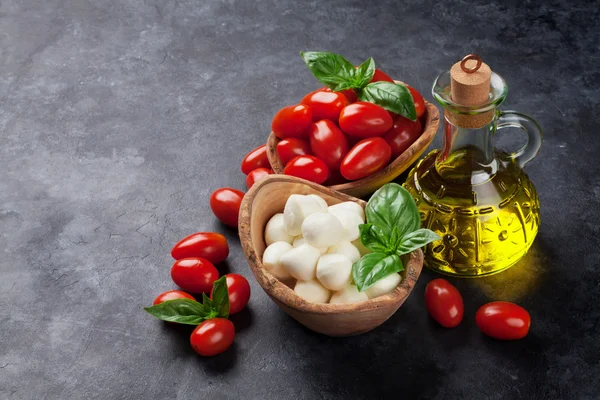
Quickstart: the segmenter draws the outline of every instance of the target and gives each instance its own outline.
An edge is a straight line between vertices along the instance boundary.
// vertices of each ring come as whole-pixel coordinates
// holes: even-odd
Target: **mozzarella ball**
[[[265,241],[268,246],[276,242],[281,241],[286,242],[291,244],[294,238],[285,231],[284,226],[284,214],[278,213],[273,216],[268,222],[265,228]]]
[[[358,239],[360,235],[359,227],[363,222],[359,215],[352,211],[345,209],[333,209],[329,208],[329,214],[334,215],[341,223],[344,229],[343,240],[352,241]]]
[[[359,237],[357,240],[352,241],[352,243],[359,251],[362,257],[363,255],[371,253],[371,250],[364,246],[361,241]]]
[[[289,279],[291,276],[287,271],[281,264],[280,260],[282,255],[293,248],[289,243],[281,241],[272,244],[267,247],[264,252],[262,261],[265,268],[274,276],[278,279],[281,280]]]
[[[304,239],[302,235],[298,235],[294,240],[292,245],[294,246],[292,247],[297,247],[301,245],[302,244],[307,243],[305,239]],[[322,254],[323,254],[327,253],[328,249],[329,248],[320,248]]]
[[[333,294],[330,300],[330,304],[341,304],[356,303],[368,300],[368,295],[364,292],[359,292],[355,285],[348,285],[341,290]]]
[[[281,264],[291,276],[299,280],[307,281],[315,278],[316,265],[321,255],[321,250],[306,243],[289,250],[281,256],[280,260]]]
[[[360,260],[361,256],[359,251],[351,242],[347,241],[343,241],[327,249],[327,254],[341,254],[345,256],[350,260],[352,264]]]
[[[319,248],[326,248],[334,245],[341,241],[345,231],[340,221],[334,215],[319,212],[309,215],[304,221],[302,225],[302,235],[307,242],[312,245]]]
[[[331,296],[331,292],[316,280],[312,280],[308,281],[297,281],[293,291],[300,297],[307,301],[315,303],[327,303]]]
[[[306,196],[312,198],[319,203],[321,213],[322,212],[327,212],[328,207],[327,203],[324,199],[319,196],[315,194],[310,194]]]
[[[321,211],[321,204],[314,198],[308,196],[293,194],[288,199],[284,208],[284,229],[289,235],[296,236],[300,234],[303,221],[308,216],[314,213]]]
[[[395,289],[401,281],[401,275],[397,273],[393,273],[376,282],[376,283],[365,291],[365,292],[369,298],[377,297],[387,293]]]
[[[316,276],[323,286],[334,291],[340,290],[350,283],[351,276],[352,262],[345,256],[341,254],[326,254],[321,256],[317,264]]]
[[[363,207],[359,205],[360,204],[354,202],[348,201],[349,202],[344,202],[330,206],[329,205],[328,211],[334,210],[334,212],[337,210],[343,210],[355,212],[361,219],[363,224],[365,220],[365,213]]]

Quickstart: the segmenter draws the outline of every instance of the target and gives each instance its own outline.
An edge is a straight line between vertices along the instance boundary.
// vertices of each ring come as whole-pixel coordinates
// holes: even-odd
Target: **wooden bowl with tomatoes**
[[[254,276],[267,295],[284,311],[303,325],[314,331],[331,336],[348,336],[360,334],[372,330],[380,325],[396,312],[410,294],[415,285],[423,266],[423,252],[419,249],[402,258],[406,269],[401,272],[402,278],[401,283],[389,293],[362,302],[349,304],[333,304],[313,303],[305,300],[297,295],[292,288],[272,275],[262,264],[262,259],[266,246],[264,235],[266,225],[272,216],[283,211],[287,199],[293,194],[316,194],[325,200],[330,205],[337,204],[346,201],[353,201],[365,208],[366,202],[342,193],[331,190],[323,186],[296,177],[280,175],[269,175],[254,184],[244,197],[240,208],[238,229],[242,247]]]
[[[413,164],[433,141],[439,127],[440,117],[438,109],[432,104],[423,100],[419,93],[407,86],[415,98],[419,97],[415,104],[419,118],[415,121],[393,114],[374,104],[362,102],[351,102],[353,92],[346,91],[335,93],[327,89],[321,89],[308,94],[298,105],[284,108],[279,113],[286,111],[290,122],[298,121],[295,126],[303,126],[302,118],[307,118],[303,108],[305,104],[313,104],[316,96],[333,98],[331,104],[335,103],[335,95],[346,98],[339,102],[343,108],[335,110],[335,105],[318,113],[312,112],[310,124],[306,131],[298,130],[292,133],[291,137],[281,138],[272,130],[268,138],[266,149],[269,162],[274,173],[297,176],[322,184],[333,190],[360,198],[369,195],[385,184],[392,181]],[[392,128],[386,132],[372,135],[368,132],[369,128],[360,126],[360,112],[372,119],[391,119],[393,123]],[[372,159],[382,158],[381,163],[373,168]],[[354,115],[344,112],[350,108],[356,109]],[[290,158],[302,154],[301,160]],[[322,171],[320,176],[311,171]],[[338,154],[344,154],[343,161]],[[324,174],[328,174],[327,179],[323,179]]]

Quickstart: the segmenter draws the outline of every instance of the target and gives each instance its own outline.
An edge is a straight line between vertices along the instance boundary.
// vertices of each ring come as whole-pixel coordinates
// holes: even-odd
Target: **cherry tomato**
[[[384,108],[369,102],[356,102],[343,108],[339,117],[339,126],[348,135],[364,138],[378,136],[380,136],[393,127],[393,120],[389,114]]]
[[[326,181],[329,175],[329,171],[325,162],[318,158],[310,155],[306,155],[302,156],[298,156],[293,159],[285,166],[284,173],[286,175],[294,176],[320,184]]]
[[[228,290],[230,305],[230,314],[235,314],[241,311],[248,303],[250,296],[250,285],[246,278],[238,274],[232,274],[226,274],[226,281]],[[212,298],[212,290],[211,292],[211,300]]]
[[[217,270],[211,262],[203,258],[197,257],[185,258],[175,261],[171,269],[171,276],[174,283],[186,291],[193,293],[207,293],[211,291],[214,281],[219,278],[219,274]]]
[[[329,119],[335,121],[337,121],[341,111],[348,103],[348,101],[342,93],[318,90],[308,94],[301,100],[301,104],[308,105],[312,111],[312,120],[316,122],[322,119]]]
[[[176,244],[171,251],[172,257],[177,260],[190,257],[202,257],[214,264],[222,262],[228,257],[229,253],[228,243],[225,237],[221,234],[210,232],[198,232],[185,237]]]
[[[348,104],[350,104],[355,102],[358,100],[358,96],[357,95],[353,89],[348,89],[346,90],[340,91],[346,98],[348,100]]]
[[[270,164],[267,157],[266,144],[256,148],[247,154],[244,158],[241,164],[241,169],[243,173],[247,175],[253,170],[259,168],[271,168]]]
[[[412,87],[408,85],[406,85],[412,96],[414,101],[417,117],[417,118],[421,118],[424,115],[425,111],[425,104],[424,100],[422,96],[417,90]]]
[[[305,140],[294,138],[288,138],[280,141],[277,145],[276,149],[280,160],[283,165],[285,165],[293,158],[300,155],[310,155],[310,148],[309,144]]]
[[[190,338],[190,342],[192,347],[195,352],[202,356],[213,356],[222,353],[230,347],[233,342],[235,335],[235,329],[233,323],[227,319],[221,318],[214,318],[205,321],[198,325],[193,331]]]
[[[464,306],[462,297],[458,290],[451,283],[444,279],[440,278],[430,281],[427,285],[425,291],[425,299],[426,307],[432,318],[444,327],[449,328],[456,327],[462,321],[464,313]]]
[[[257,168],[249,173],[246,179],[246,184],[249,190],[257,181],[258,181],[263,178],[273,173],[274,172],[270,169],[264,168]]]
[[[395,158],[407,150],[422,133],[420,120],[413,121],[399,115],[396,119],[392,128],[384,134],[383,138],[390,146],[392,150],[392,157]]]
[[[210,200],[210,207],[217,218],[226,225],[237,228],[238,224],[238,216],[241,202],[244,196],[244,193],[238,190],[229,188],[221,188],[212,193]]]
[[[376,68],[375,72],[371,81],[369,82],[373,83],[371,82],[385,81],[394,83],[394,80],[384,72],[381,70]]]
[[[349,149],[347,138],[332,120],[322,120],[315,123],[311,124],[307,130],[311,149],[313,154],[325,162],[330,171],[339,169],[342,159],[347,153]]]
[[[305,137],[304,132],[308,126],[312,121],[313,112],[309,106],[302,104],[287,106],[278,111],[274,117],[272,123],[272,130],[276,136],[283,139],[292,137],[297,138]]]
[[[480,330],[485,334],[496,339],[503,340],[514,340],[524,338],[528,333],[531,322],[531,318],[528,312],[523,308],[513,303],[501,301],[496,301],[483,305],[477,312],[475,318],[476,323]]]
[[[348,90],[343,90],[339,92],[343,94],[346,98],[347,99],[349,104],[355,102],[358,98],[354,90],[352,89],[346,89]],[[328,92],[333,92],[333,90],[327,87],[324,87],[318,90]]]
[[[164,302],[169,300],[180,299],[188,299],[195,300],[194,297],[187,293],[183,291],[179,290],[172,290],[161,293],[153,300],[153,305],[156,305]]]
[[[349,180],[355,180],[363,178],[370,175],[386,166],[391,157],[391,149],[384,139],[377,137],[362,140],[351,149],[342,161],[340,171],[343,177]]]

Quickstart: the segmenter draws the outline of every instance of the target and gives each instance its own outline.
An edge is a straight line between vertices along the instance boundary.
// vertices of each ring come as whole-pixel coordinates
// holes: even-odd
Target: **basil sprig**
[[[373,251],[352,265],[352,278],[359,291],[364,291],[373,285],[379,280],[393,273],[400,272],[404,269],[400,256],[411,252],[429,243],[441,239],[438,235],[428,229],[419,229],[420,219],[417,207],[409,192],[396,183],[388,183],[375,192],[369,201],[366,208],[366,215],[367,223],[359,225],[361,242],[366,247]]]
[[[179,299],[169,300],[159,304],[143,309],[158,319],[165,321],[191,325],[197,325],[206,320],[214,318],[228,318],[230,305],[228,292],[225,275],[214,282],[213,286],[212,299],[203,292],[203,303],[190,299]]]
[[[417,117],[413,98],[406,86],[401,84],[388,82],[379,82],[369,83],[372,79],[375,72],[375,62],[371,57],[356,68],[352,63],[339,54],[327,52],[300,52],[301,56],[309,69],[317,79],[335,92],[351,89],[356,92],[360,100],[376,104],[389,111],[396,113],[414,121]]]

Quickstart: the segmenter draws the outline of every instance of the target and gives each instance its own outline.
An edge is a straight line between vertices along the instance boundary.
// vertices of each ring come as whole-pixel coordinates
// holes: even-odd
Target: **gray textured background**
[[[0,334],[0,398],[19,399],[193,399],[332,399],[401,398],[598,399],[600,349],[598,300],[600,296],[598,121],[600,93],[599,2],[501,2],[484,5],[470,1],[440,2],[422,0],[411,5],[396,1],[325,1],[43,0],[4,0],[0,2]],[[232,250],[226,269],[251,277],[234,232],[217,223],[207,205],[211,191],[221,186],[246,187],[238,164],[247,151],[264,142],[273,113],[318,86],[297,55],[300,50],[332,50],[358,62],[370,56],[390,75],[414,85],[430,100],[429,88],[436,75],[468,52],[477,52],[508,81],[510,89],[506,107],[534,115],[546,130],[542,154],[526,168],[542,199],[542,227],[532,250],[519,265],[499,276],[476,280],[454,280],[466,299],[466,320],[455,330],[443,330],[430,320],[423,306],[424,285],[435,275],[425,270],[412,296],[392,319],[375,331],[356,338],[333,339],[313,334],[280,312],[251,278],[253,293],[248,311],[234,318],[238,332],[233,348],[219,357],[204,360],[193,353],[188,344],[189,329],[163,325],[142,311],[158,293],[174,287],[169,276],[171,246],[184,235],[203,230],[222,232],[230,239]],[[530,310],[534,321],[528,338],[509,344],[482,337],[472,319],[478,306],[491,299],[515,300]],[[518,134],[503,134],[503,144],[518,142]]]

